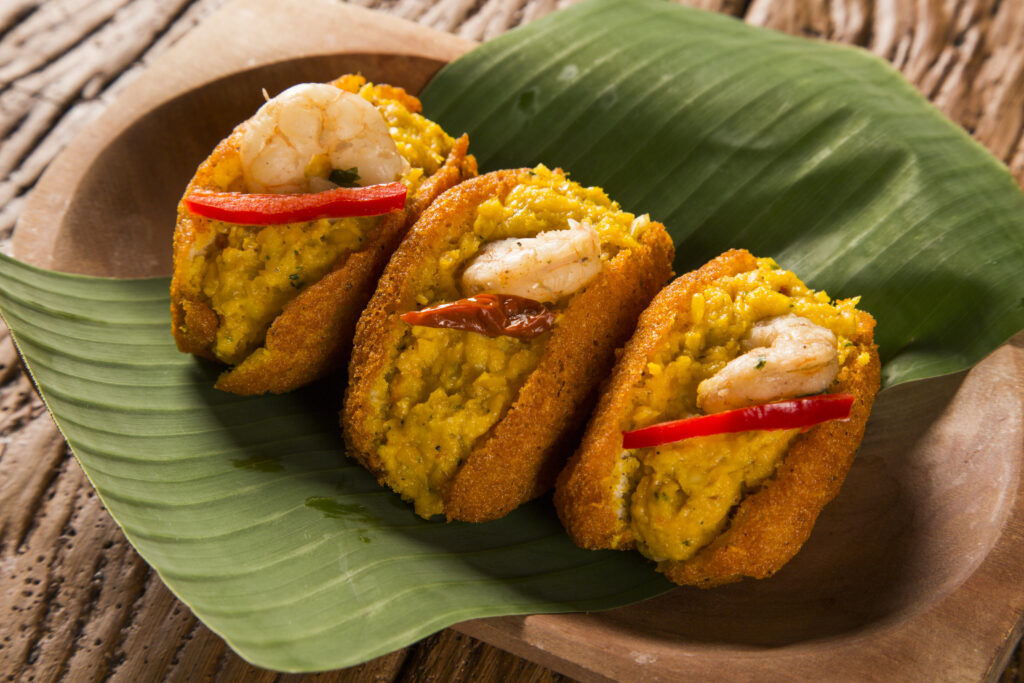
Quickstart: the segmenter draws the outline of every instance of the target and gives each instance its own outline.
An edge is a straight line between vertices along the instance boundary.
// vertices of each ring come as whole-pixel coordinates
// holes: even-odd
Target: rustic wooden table
[[[193,680],[288,680],[300,678],[261,670],[244,663],[182,605],[131,548],[100,504],[24,374],[5,328],[0,327],[0,673],[7,680]],[[25,197],[51,159],[153,60],[225,0],[2,0],[0,12],[0,249],[10,241]],[[889,60],[943,111],[1007,164],[1020,184],[1024,185],[1024,2],[992,0],[690,0],[692,4],[794,34],[861,45]],[[316,676],[320,680],[414,680],[535,681],[564,680],[563,676],[448,629],[410,647],[353,668]],[[359,4],[480,41],[569,4],[564,0],[356,0]],[[999,681],[1024,683],[1024,647],[1017,647]]]

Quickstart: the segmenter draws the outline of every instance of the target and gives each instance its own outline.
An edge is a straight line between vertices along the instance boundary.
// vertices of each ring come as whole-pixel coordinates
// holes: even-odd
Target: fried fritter
[[[425,212],[391,260],[370,303],[357,326],[342,423],[350,453],[385,484],[399,492],[424,518],[443,513],[450,520],[481,521],[498,518],[550,488],[598,384],[612,366],[614,350],[630,335],[640,311],[671,275],[672,243],[661,224],[624,212],[598,188],[584,188],[558,172],[539,167],[493,172],[465,182],[445,193]],[[492,337],[459,329],[441,329],[406,324],[398,315],[477,294],[483,288],[512,286],[533,293],[529,277],[544,285],[536,289],[555,315],[554,328],[532,338]],[[600,260],[600,268],[591,269],[591,258]]]
[[[180,203],[174,239],[174,268],[171,289],[172,330],[179,350],[233,366],[222,374],[215,387],[242,395],[288,392],[327,374],[345,361],[357,320],[390,256],[419,214],[443,191],[476,173],[475,159],[467,154],[468,138],[452,139],[436,124],[421,116],[419,100],[396,87],[368,84],[359,76],[343,76],[330,85],[306,84],[290,89],[292,110],[272,109],[273,99],[257,115],[238,126],[199,167],[184,196],[198,189],[226,192],[313,192],[332,186],[327,177],[358,181],[361,175],[400,171],[398,179],[408,187],[406,209],[381,216],[357,217],[263,226],[234,225],[193,215]],[[375,172],[375,149],[366,142],[371,130],[389,148],[391,168]],[[352,127],[352,117],[366,117],[367,124],[347,140],[327,139],[335,130]],[[297,97],[299,113],[322,118],[319,136],[307,133],[311,120],[294,121]],[[325,95],[332,92],[345,93],[340,103],[324,104],[314,99]],[[365,167],[337,168],[359,158],[365,158]],[[291,138],[281,130],[292,125]],[[334,111],[341,103],[350,109]]]
[[[675,583],[710,587],[750,577],[763,579],[777,572],[804,545],[822,508],[835,497],[858,448],[880,379],[880,365],[873,339],[874,318],[855,308],[857,299],[830,302],[826,294],[807,289],[791,272],[781,270],[769,259],[757,259],[748,252],[734,249],[676,280],[655,297],[624,350],[601,397],[580,446],[558,478],[555,506],[571,538],[582,548],[638,549],[659,564],[657,568]],[[764,321],[789,321],[794,318],[826,330],[835,346],[836,370],[826,392],[854,394],[851,419],[822,423],[801,434],[800,430],[756,431],[691,438],[674,444],[633,450],[623,448],[623,431],[703,413],[697,387],[713,376],[728,375],[732,398],[740,397],[744,377],[724,368],[744,355],[745,343]],[[771,358],[763,347],[750,351],[753,373],[773,371]],[[808,353],[803,346],[784,353]]]

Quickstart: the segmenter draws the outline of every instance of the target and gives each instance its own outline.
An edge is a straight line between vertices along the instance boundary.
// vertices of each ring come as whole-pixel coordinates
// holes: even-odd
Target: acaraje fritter
[[[171,289],[172,330],[179,350],[229,365],[215,387],[243,395],[286,392],[317,379],[344,363],[356,322],[394,248],[423,209],[444,190],[477,173],[475,159],[467,154],[468,138],[453,139],[435,123],[420,115],[420,101],[400,88],[367,83],[363,77],[348,75],[327,84],[299,84],[268,100],[254,116],[237,126],[199,167],[178,207]],[[244,193],[243,198],[260,201],[264,195],[293,202],[338,193],[338,186],[404,189],[393,182],[404,184],[407,195],[403,206],[381,215],[351,215],[347,217],[214,219],[196,214],[188,201],[202,193]],[[244,220],[262,220],[271,224],[239,224]]]
[[[481,175],[446,192],[422,215],[385,270],[379,286],[357,326],[342,423],[350,454],[409,502],[423,518],[442,513],[450,520],[481,521],[498,518],[550,488],[586,417],[594,392],[613,364],[614,352],[631,334],[638,315],[670,276],[674,247],[662,224],[625,212],[600,189],[581,186],[558,171],[539,166],[534,169],[503,170]],[[434,308],[462,300],[455,308],[480,312],[482,301],[502,299],[533,313],[510,312],[521,323],[546,318],[550,327],[521,337],[407,323],[437,314]]]
[[[766,578],[781,568],[805,543],[822,508],[836,496],[857,451],[880,380],[880,364],[873,338],[874,318],[856,308],[858,298],[831,302],[826,294],[809,289],[792,273],[742,250],[732,250],[672,282],[652,301],[623,352],[591,418],[581,444],[557,480],[555,505],[571,538],[581,547],[595,549],[638,549],[675,583],[709,587],[750,577]],[[714,433],[655,446],[628,448],[623,433],[663,423],[680,435],[678,420],[704,415],[750,420],[756,406],[805,412],[805,417],[844,396],[853,395],[849,420],[822,422],[808,428],[771,429],[763,422],[732,433]],[[700,418],[685,423],[691,431]]]

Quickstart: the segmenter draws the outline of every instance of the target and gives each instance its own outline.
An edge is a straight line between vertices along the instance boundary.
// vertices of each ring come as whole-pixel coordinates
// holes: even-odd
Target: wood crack
[[[72,651],[81,647],[81,640],[85,631],[85,627],[96,608],[102,589],[103,571],[107,563],[106,555],[100,554],[96,559],[91,579],[82,601],[83,607],[73,622],[69,636],[73,644],[65,656],[59,663],[56,672],[58,678],[64,678],[69,672],[67,664]],[[74,532],[73,527],[65,532]]]
[[[42,639],[45,633],[45,627],[51,616],[55,605],[55,599],[58,588],[54,583],[46,586],[42,591],[40,599],[43,615],[42,621],[35,633],[35,637],[31,643],[25,655],[24,664],[26,667],[30,667],[38,661],[41,649]],[[29,590],[23,590],[22,593],[24,597],[30,597],[34,594]]]
[[[125,643],[132,631],[137,618],[143,611],[143,604],[151,585],[149,576],[152,572],[147,569],[147,580],[143,581],[140,589],[132,598],[128,608],[126,618],[120,625],[118,631],[118,641],[111,653],[109,659],[111,663],[107,675],[112,678],[118,675],[120,668],[126,661],[126,650]]]
[[[39,9],[40,3],[38,0],[13,0],[0,6],[0,41],[5,40],[10,32],[18,26],[23,24],[29,20],[33,14]]]

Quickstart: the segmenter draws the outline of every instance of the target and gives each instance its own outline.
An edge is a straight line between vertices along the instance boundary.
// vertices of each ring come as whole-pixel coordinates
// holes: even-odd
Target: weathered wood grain
[[[895,0],[834,0],[830,2],[811,2],[807,0],[753,0],[746,14],[745,21],[790,33],[861,46],[890,61],[898,69],[945,114],[968,130],[976,139],[1007,164],[1020,185],[1024,183],[1024,3],[997,0],[930,0],[912,3]]]
[[[0,158],[0,245],[10,238],[23,198],[51,160],[63,149],[72,137],[107,107],[115,96],[154,58],[199,21],[222,4],[225,0],[103,0],[50,0],[46,2],[25,2],[0,26],[0,120],[0,135],[4,140]],[[17,17],[24,17],[17,25],[9,25]]]
[[[0,328],[0,675],[6,680],[85,680],[422,681],[559,681],[564,677],[448,629],[414,646],[347,670],[309,677],[280,675],[248,665],[204,626],[165,587],[128,544],[102,507],[34,392],[5,330]],[[225,0],[5,0],[0,7],[0,245],[9,240],[25,196],[52,158],[154,59]],[[1024,2],[997,0],[692,0],[688,4],[741,17],[747,22],[790,33],[862,46],[890,61],[938,107],[1007,164],[1020,184],[1024,185]],[[360,0],[356,3],[476,40],[484,40],[571,3],[564,0]],[[1024,648],[1018,648],[1001,677],[1002,683],[1024,683]]]

